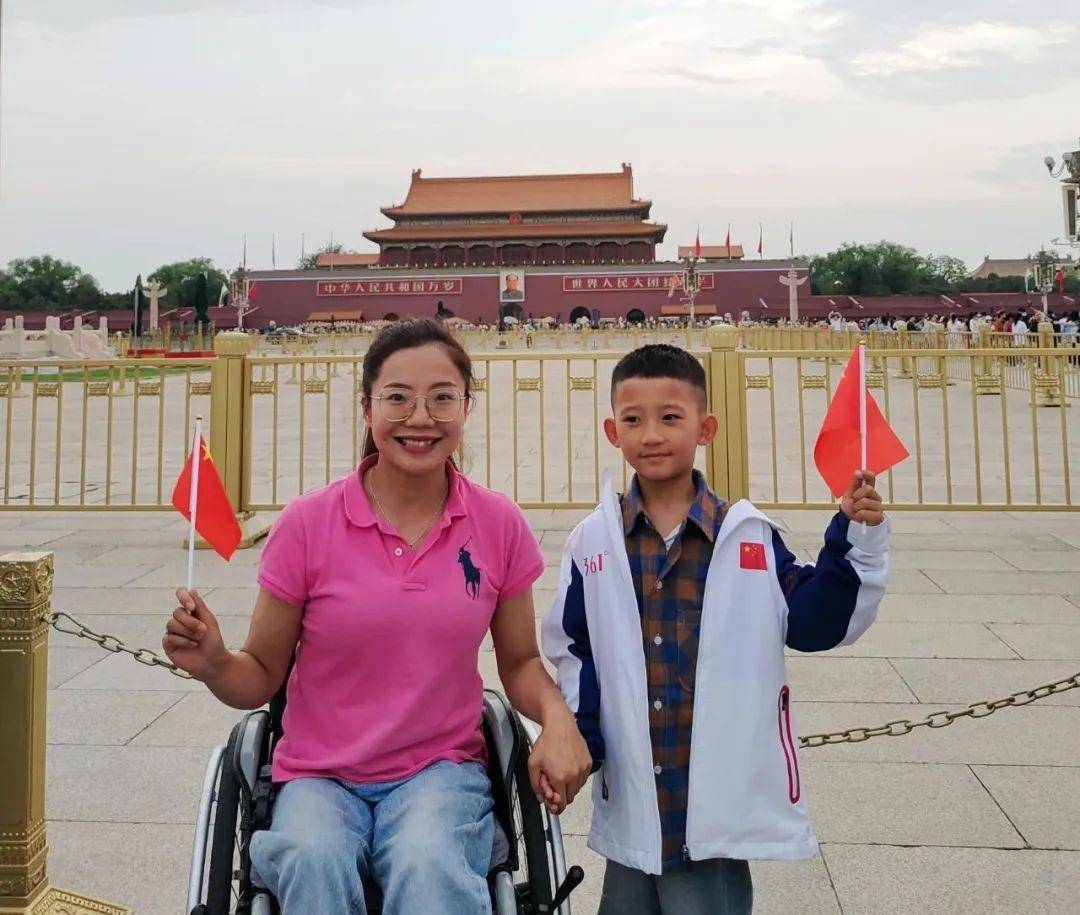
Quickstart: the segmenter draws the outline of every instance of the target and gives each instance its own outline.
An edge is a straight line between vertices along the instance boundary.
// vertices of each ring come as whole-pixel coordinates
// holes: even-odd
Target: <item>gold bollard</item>
[[[47,667],[49,625],[46,621],[53,588],[53,553],[9,553],[0,557],[0,687],[4,691],[0,698],[4,711],[0,719],[0,835],[0,915],[132,915],[128,908],[53,887],[48,880],[46,865],[45,783]]]
[[[1000,395],[1000,366],[996,364],[997,357],[985,354],[978,358],[979,369],[973,378],[977,394],[987,396]],[[991,326],[987,324],[982,324],[978,326],[977,343],[978,348],[985,351],[991,348],[993,340]]]
[[[1046,354],[1038,357],[1035,379],[1039,406],[1058,407],[1062,405],[1060,383],[1057,372],[1055,368],[1053,356]],[[1054,347],[1054,325],[1046,320],[1037,324],[1038,342],[1039,348],[1048,351]]]

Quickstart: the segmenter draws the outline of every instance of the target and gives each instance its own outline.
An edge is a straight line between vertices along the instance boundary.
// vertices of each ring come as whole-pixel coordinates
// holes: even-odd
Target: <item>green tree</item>
[[[297,261],[297,269],[304,270],[316,269],[317,265],[316,262],[319,255],[326,253],[343,253],[345,249],[340,243],[328,244],[317,250],[306,254]]]
[[[96,280],[76,265],[47,255],[12,260],[0,274],[0,307],[17,311],[60,311],[97,309],[103,305],[104,296]]]
[[[194,305],[195,290],[199,275],[205,275],[208,292],[216,297],[226,279],[225,273],[214,265],[210,258],[201,257],[162,265],[147,276],[148,283],[157,282],[168,288],[163,307],[170,309]]]
[[[965,288],[967,269],[961,259],[946,255],[922,255],[912,248],[886,241],[868,245],[849,243],[828,254],[810,258],[812,290],[817,294],[879,295],[902,294],[938,294]]]

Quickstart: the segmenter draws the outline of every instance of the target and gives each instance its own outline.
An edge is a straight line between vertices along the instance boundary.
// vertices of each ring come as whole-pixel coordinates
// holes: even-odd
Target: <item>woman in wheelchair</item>
[[[288,677],[282,735],[273,753],[272,778],[278,789],[270,829],[253,835],[251,865],[288,915],[365,911],[363,882],[373,877],[381,889],[387,915],[490,912],[488,875],[495,828],[481,723],[482,693],[477,654],[490,630],[501,682],[512,705],[543,727],[528,762],[532,789],[555,814],[572,800],[589,775],[591,756],[562,697],[539,660],[531,588],[545,567],[542,553],[520,509],[512,501],[469,480],[454,465],[471,403],[472,370],[468,354],[439,322],[420,320],[392,324],[377,337],[363,360],[362,407],[368,431],[361,466],[348,477],[294,499],[281,514],[262,553],[258,575],[260,588],[244,647],[235,653],[226,648],[214,615],[198,593],[181,589],[162,644],[172,661],[202,681],[224,703],[243,710],[261,707]]]

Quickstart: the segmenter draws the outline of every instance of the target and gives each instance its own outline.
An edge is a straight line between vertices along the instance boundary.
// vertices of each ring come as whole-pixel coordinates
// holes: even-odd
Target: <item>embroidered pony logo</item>
[[[472,538],[468,539],[464,545],[459,548],[458,562],[462,566],[465,580],[465,588],[467,596],[474,598],[478,596],[482,571],[473,563],[471,555],[465,548]]]

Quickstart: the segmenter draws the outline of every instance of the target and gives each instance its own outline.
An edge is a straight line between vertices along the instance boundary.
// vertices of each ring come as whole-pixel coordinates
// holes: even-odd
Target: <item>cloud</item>
[[[871,50],[857,56],[853,62],[856,71],[865,75],[883,76],[906,73],[922,73],[984,66],[999,66],[1003,61],[1018,62],[1037,61],[1049,46],[1064,44],[1071,39],[1075,31],[1072,27],[1052,26],[1045,29],[1005,22],[978,21],[964,26],[949,28],[937,27],[926,30],[892,50],[882,49]]]
[[[570,93],[662,89],[713,90],[719,85],[748,95],[757,93],[805,99],[835,96],[841,85],[826,61],[817,52],[824,40],[846,20],[836,0],[720,0],[651,0],[647,14],[610,28],[566,55],[535,58],[524,67],[521,58],[489,60],[477,66],[482,82],[492,77],[520,82],[524,73],[532,73],[537,86],[549,92],[554,86]]]

